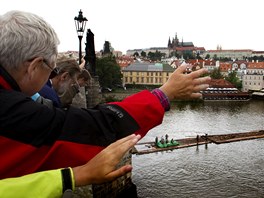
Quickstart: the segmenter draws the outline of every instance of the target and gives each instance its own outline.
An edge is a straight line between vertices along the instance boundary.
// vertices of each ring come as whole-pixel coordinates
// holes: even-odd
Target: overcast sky
[[[263,8],[264,0],[167,0],[63,0],[1,0],[0,13],[1,14],[13,9],[32,12],[41,16],[53,26],[59,37],[61,42],[59,49],[60,52],[70,50],[74,50],[78,51],[79,47],[78,39],[74,23],[74,17],[77,16],[80,9],[88,20],[86,27],[91,29],[95,36],[95,50],[100,51],[103,47],[104,41],[109,41],[114,49],[125,53],[128,49],[132,49],[156,47],[166,47],[168,42],[169,37],[174,37],[176,33],[179,39],[185,42],[191,42],[198,47],[205,47],[206,50],[216,49],[217,45],[221,45],[223,49],[241,49],[264,50],[264,30],[263,26],[264,14]],[[84,49],[85,35],[83,41],[83,51]]]

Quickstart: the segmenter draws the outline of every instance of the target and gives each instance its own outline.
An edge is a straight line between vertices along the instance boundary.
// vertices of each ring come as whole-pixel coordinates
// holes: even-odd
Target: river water
[[[258,139],[217,145],[215,144],[201,145],[197,147],[192,147],[142,155],[133,155],[132,160],[133,165],[132,180],[137,187],[137,193],[139,198],[174,198],[178,197],[183,198],[201,197],[206,198],[228,197],[237,198],[244,198],[264,197],[264,139]],[[212,101],[201,103],[184,103],[172,104],[171,111],[166,113],[162,124],[151,130],[140,142],[154,141],[156,136],[160,137],[168,134],[170,138],[178,139],[190,137],[194,137],[208,133],[208,135],[233,133],[264,129],[264,101],[256,101],[252,100],[248,102],[222,102]]]

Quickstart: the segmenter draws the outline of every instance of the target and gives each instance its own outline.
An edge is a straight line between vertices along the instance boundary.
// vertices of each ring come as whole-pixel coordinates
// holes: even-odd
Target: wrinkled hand
[[[127,151],[131,148],[137,143],[141,136],[139,135],[132,134],[113,143],[107,147],[98,154],[87,163],[84,165],[73,168],[73,172],[75,180],[75,187],[80,186],[92,184],[98,184],[113,180],[123,175],[132,170],[132,165],[127,165],[123,166],[118,169],[116,167],[123,157]]]
[[[212,80],[211,79],[210,77],[199,77],[202,75],[208,72],[205,68],[186,74],[185,72],[188,66],[189,65],[182,65],[176,69],[165,84],[160,87],[161,90],[166,94],[169,99],[169,100],[178,99],[193,99],[202,97],[202,94],[200,93],[199,92],[209,87],[208,83]]]

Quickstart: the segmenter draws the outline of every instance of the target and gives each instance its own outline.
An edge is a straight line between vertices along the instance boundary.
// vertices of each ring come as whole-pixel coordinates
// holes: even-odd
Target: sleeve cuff
[[[157,88],[155,89],[151,92],[151,93],[156,96],[159,100],[165,111],[169,111],[170,109],[170,102],[168,98],[164,93],[164,92]]]
[[[61,169],[62,181],[62,192],[63,194],[66,190],[70,190],[73,191],[74,189],[74,180],[73,173],[71,168],[63,168],[65,169]]]

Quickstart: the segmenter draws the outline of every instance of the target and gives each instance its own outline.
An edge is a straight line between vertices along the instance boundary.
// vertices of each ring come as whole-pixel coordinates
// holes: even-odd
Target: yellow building
[[[171,66],[167,64],[157,63],[151,63],[135,62],[122,70],[123,76],[123,84],[126,85],[130,84],[141,85],[161,85],[165,83],[168,79],[175,69],[171,67]]]

